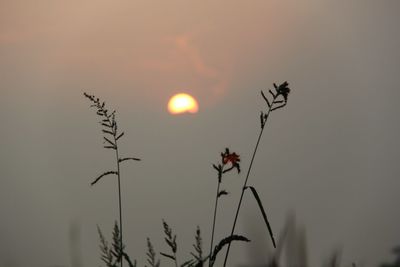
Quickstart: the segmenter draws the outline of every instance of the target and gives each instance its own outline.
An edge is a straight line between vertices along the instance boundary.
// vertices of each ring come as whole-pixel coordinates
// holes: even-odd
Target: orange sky
[[[146,87],[141,91],[141,97],[152,98],[145,101],[154,101],[154,96],[158,97],[157,102],[162,103],[170,94],[182,91],[187,91],[198,97],[205,106],[217,104],[230,88],[234,75],[241,71],[241,64],[259,58],[261,50],[263,58],[273,60],[283,56],[278,48],[285,44],[289,30],[287,26],[293,18],[292,12],[310,12],[299,6],[294,11],[277,2],[254,1],[251,6],[246,3],[227,4],[227,2],[204,1],[199,4],[185,1],[152,2],[146,1],[121,1],[114,3],[107,1],[71,1],[62,5],[53,1],[26,2],[14,1],[1,9],[1,21],[0,42],[7,51],[23,60],[27,68],[34,68],[36,72],[45,73],[49,75],[62,75],[67,72],[73,77],[85,72],[98,76],[112,84],[122,83],[128,88]],[[283,9],[285,13],[285,20],[281,22],[275,9]],[[280,43],[274,42],[274,36],[279,33]]]

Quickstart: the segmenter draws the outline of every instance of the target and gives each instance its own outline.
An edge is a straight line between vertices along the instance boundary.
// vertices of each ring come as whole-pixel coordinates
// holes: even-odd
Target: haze
[[[249,182],[258,189],[274,230],[278,234],[290,212],[295,212],[298,223],[306,228],[310,266],[320,266],[335,249],[341,248],[343,265],[348,266],[353,262],[369,267],[392,260],[391,249],[400,243],[399,187],[400,129],[399,125],[400,71],[399,1],[268,1],[264,0],[246,1],[211,0],[125,1],[82,0],[78,1],[10,1],[0,0],[0,148],[0,212],[0,267],[72,266],[77,249],[82,266],[100,266],[97,225],[101,227],[108,238],[117,215],[116,183],[111,177],[90,188],[90,182],[103,171],[113,167],[113,154],[102,148],[102,140],[98,119],[82,92],[94,94],[104,100],[110,108],[116,109],[120,128],[125,131],[121,154],[144,159],[123,166],[122,173],[125,237],[128,252],[142,265],[145,261],[146,237],[150,237],[157,251],[167,251],[163,238],[161,219],[167,220],[177,234],[181,259],[189,253],[197,224],[202,228],[205,246],[209,244],[216,176],[211,164],[219,161],[219,154],[227,147],[241,155],[243,169],[247,169],[259,128],[259,113],[266,107],[259,92],[287,80],[292,90],[286,107],[270,117]],[[247,233],[254,242],[248,245],[238,244],[232,246],[232,266],[245,263],[262,263],[266,257],[258,245],[270,243],[253,198],[245,198],[237,232]],[[223,186],[232,194],[221,202],[216,239],[228,235],[244,174],[227,176]],[[201,103],[201,111],[193,116],[170,116],[166,109],[169,97],[180,92],[191,94]]]

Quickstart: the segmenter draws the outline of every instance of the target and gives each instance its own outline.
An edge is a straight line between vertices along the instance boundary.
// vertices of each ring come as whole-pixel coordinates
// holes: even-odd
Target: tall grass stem
[[[263,122],[264,127],[261,127],[261,128],[252,156],[249,167],[247,171],[247,172],[244,184],[242,188],[242,190],[239,202],[237,207],[235,216],[230,236],[232,236],[234,233],[237,222],[238,217],[241,206],[242,203],[245,190],[253,164],[259,145],[262,136],[265,128],[265,125],[269,117],[272,108],[272,104],[269,108],[267,113]],[[227,251],[225,257],[223,266],[226,267],[231,245],[231,243],[229,243],[227,249]]]
[[[216,195],[215,205],[214,212],[212,228],[211,242],[210,249],[210,255],[212,255],[213,248],[213,244],[215,229],[216,219],[217,215],[217,211],[219,195],[219,191],[221,182],[219,178],[218,183]],[[209,266],[211,266],[211,261],[209,261]]]
[[[121,188],[120,169],[120,165],[118,149],[117,141],[115,137],[114,138],[116,146],[116,156],[117,164],[118,182],[118,191],[119,209],[119,216],[120,234],[120,242],[121,254],[123,251],[123,237],[122,218],[122,207],[121,192]],[[120,266],[123,267],[123,260],[121,255],[121,261]]]

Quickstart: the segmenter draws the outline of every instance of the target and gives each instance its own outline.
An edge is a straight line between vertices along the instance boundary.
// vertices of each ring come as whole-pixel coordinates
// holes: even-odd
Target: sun
[[[199,109],[198,103],[195,98],[194,99],[191,95],[184,93],[180,93],[171,97],[168,103],[168,111],[172,114],[177,115],[175,114],[190,113],[197,113]]]

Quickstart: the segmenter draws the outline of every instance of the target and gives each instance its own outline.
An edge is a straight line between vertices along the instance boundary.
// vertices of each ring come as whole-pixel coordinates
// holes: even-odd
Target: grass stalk
[[[257,152],[262,135],[263,135],[264,127],[260,129],[260,131],[252,156],[250,163],[242,189],[241,194],[236,211],[232,228],[230,235],[232,236],[234,233],[237,222],[238,217],[241,206],[242,203],[245,190],[252,167],[254,160],[255,156]],[[227,249],[227,251],[225,255],[224,264],[223,266],[225,267],[226,265],[230,250],[231,243],[229,243]],[[270,113],[270,109],[269,109],[267,115],[268,113],[266,120],[265,118],[265,122],[266,122]]]
[[[162,223],[163,222],[164,233],[166,236],[164,240],[165,240],[167,244],[170,248],[172,252],[172,255],[167,253],[160,252],[161,255],[170,259],[174,261],[176,267],[178,267],[179,266],[177,258],[177,241],[176,243],[177,236],[174,234],[173,233],[171,228],[163,219]]]
[[[105,143],[104,148],[109,149],[115,150],[116,164],[117,171],[107,171],[102,174],[95,179],[91,184],[92,185],[96,184],[99,180],[105,176],[110,175],[117,175],[118,191],[118,199],[119,221],[119,247],[118,256],[120,263],[120,267],[123,267],[123,257],[124,253],[123,236],[123,227],[122,204],[121,179],[121,172],[120,163],[128,160],[132,160],[139,161],[140,159],[132,157],[124,158],[120,158],[119,152],[118,141],[120,138],[124,136],[124,132],[119,133],[115,116],[115,111],[109,112],[105,106],[105,102],[101,102],[99,98],[97,98],[93,95],[90,95],[84,92],[84,96],[89,99],[92,103],[91,107],[93,107],[97,110],[96,114],[103,119],[99,122],[103,127],[102,131],[104,135],[103,138]]]
[[[237,222],[245,191],[247,187],[248,180],[251,172],[255,157],[257,153],[260,142],[267,122],[270,114],[273,111],[282,108],[286,105],[288,95],[290,91],[288,87],[288,83],[284,81],[284,83],[278,86],[274,83],[275,93],[270,90],[269,91],[273,98],[271,103],[267,98],[261,90],[262,96],[266,102],[268,106],[267,112],[265,114],[262,112],[260,117],[261,119],[261,128],[253,152],[249,166],[247,170],[246,177],[242,189],[241,194],[236,211],[231,231],[230,236],[233,236]],[[226,253],[223,266],[226,267],[231,245],[229,242]],[[283,100],[277,100],[279,96],[283,96]],[[273,106],[277,104],[279,106]]]
[[[123,226],[122,219],[122,202],[121,195],[122,197],[121,188],[121,182],[120,165],[117,141],[115,135],[114,138],[116,146],[115,152],[116,151],[117,172],[118,182],[118,191],[119,211],[119,216],[120,236],[120,240],[121,254],[123,251],[123,229],[122,224]],[[121,256],[121,259],[120,266],[123,267],[123,260]]]
[[[215,203],[213,220],[212,227],[211,239],[210,250],[210,257],[212,256],[214,247],[213,245],[215,230],[216,219],[217,215],[218,203],[219,198],[223,196],[228,194],[228,192],[224,190],[220,190],[220,186],[222,182],[222,175],[234,169],[236,169],[239,174],[240,172],[240,156],[234,152],[231,153],[227,147],[221,155],[221,163],[217,165],[213,164],[213,168],[217,171],[218,177],[218,181],[216,195]],[[213,266],[213,261],[209,260],[209,267]]]
[[[211,240],[210,249],[210,255],[212,255],[213,247],[214,236],[215,230],[215,225],[216,221],[217,213],[218,202],[220,189],[221,179],[218,179],[217,191],[216,194],[215,203],[213,219],[212,228]],[[209,263],[209,266],[211,266],[211,260]]]

